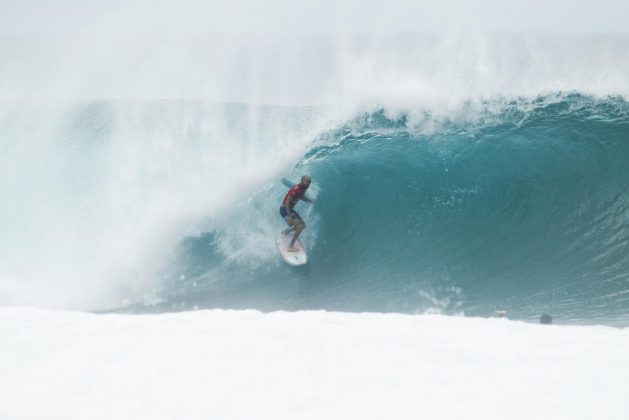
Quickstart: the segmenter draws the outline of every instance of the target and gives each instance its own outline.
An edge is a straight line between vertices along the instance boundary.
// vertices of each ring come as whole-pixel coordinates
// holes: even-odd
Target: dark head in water
[[[540,319],[540,324],[552,324],[553,322],[553,320],[551,316],[547,314],[543,314]]]

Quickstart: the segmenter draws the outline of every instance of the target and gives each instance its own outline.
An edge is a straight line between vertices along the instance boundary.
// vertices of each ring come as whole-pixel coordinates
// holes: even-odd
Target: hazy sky
[[[191,33],[317,33],[444,32],[458,28],[500,32],[629,33],[629,2],[625,0],[523,0],[514,1],[494,0],[434,0],[430,1],[416,0],[248,0],[232,1],[172,0],[55,0],[0,0],[0,33],[20,34],[39,33],[73,33],[97,26],[104,32],[125,33],[151,33],[167,27],[170,32]]]
[[[352,98],[358,94],[377,98],[397,96],[428,97],[469,97],[513,91],[514,95],[534,95],[547,90],[585,90],[589,92],[625,94],[627,90],[629,1],[625,0],[432,0],[243,0],[237,1],[173,0],[0,0],[0,98],[48,97],[61,98],[200,98],[216,101],[297,104],[336,102],[339,93]],[[588,34],[624,34],[601,37]]]

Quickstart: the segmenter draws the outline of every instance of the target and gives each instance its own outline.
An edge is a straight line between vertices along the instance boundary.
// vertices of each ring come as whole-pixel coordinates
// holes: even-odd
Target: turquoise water
[[[3,134],[1,162],[0,304],[50,306],[96,310],[165,311],[201,308],[253,308],[267,311],[310,309],[415,313],[431,312],[487,316],[504,309],[510,318],[537,321],[542,313],[550,313],[558,323],[629,325],[629,105],[623,98],[560,94],[511,100],[498,98],[466,103],[445,112],[419,106],[406,111],[375,107],[365,111],[341,114],[324,107],[286,107],[210,104],[197,101],[88,101],[67,105],[52,103],[4,103],[0,113],[0,129]],[[297,180],[302,173],[311,175],[316,204],[297,206],[308,226],[301,238],[310,256],[307,266],[295,268],[284,264],[275,250],[274,236],[284,226],[277,209],[286,189],[280,182],[281,175]]]
[[[558,322],[627,324],[629,320],[629,105],[620,98],[595,99],[567,94],[559,99],[540,98],[503,104],[500,114],[483,109],[472,119],[430,119],[429,113],[417,124],[408,113],[389,117],[385,111],[364,114],[320,136],[294,167],[291,175],[310,174],[319,196],[315,205],[298,204],[309,227],[302,236],[309,253],[309,265],[299,268],[289,267],[273,256],[256,259],[226,255],[221,245],[230,228],[210,230],[187,238],[179,245],[179,259],[166,277],[171,279],[160,293],[163,300],[156,310],[199,307],[254,308],[265,310],[313,309],[418,313],[434,311],[486,316],[505,309],[511,318],[537,320],[542,313],[552,314]],[[242,214],[243,223],[252,218],[250,230],[256,232],[255,219],[273,219],[285,189],[278,181],[253,194]]]

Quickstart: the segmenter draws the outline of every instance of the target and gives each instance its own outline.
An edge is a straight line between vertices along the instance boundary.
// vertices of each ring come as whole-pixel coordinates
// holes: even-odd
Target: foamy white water
[[[51,419],[359,419],[475,418],[492,419],[625,419],[629,408],[626,396],[629,391],[629,330],[605,327],[543,326],[505,320],[454,317],[308,312],[263,314],[255,311],[200,311],[176,314],[144,315],[104,315],[35,309],[1,308],[0,313],[0,372],[0,418],[6,420]]]

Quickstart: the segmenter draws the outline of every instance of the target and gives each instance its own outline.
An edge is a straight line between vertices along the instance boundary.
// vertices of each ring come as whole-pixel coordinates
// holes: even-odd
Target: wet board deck
[[[286,263],[295,266],[299,266],[303,265],[307,263],[307,256],[304,247],[298,239],[295,243],[295,247],[300,251],[294,252],[288,252],[287,249],[293,236],[292,232],[285,236],[281,231],[277,236],[276,241],[276,245],[280,254]]]

